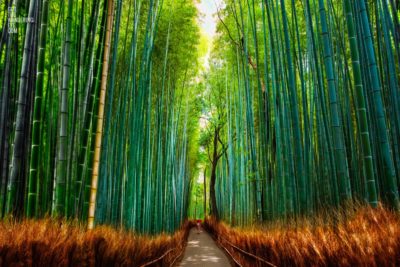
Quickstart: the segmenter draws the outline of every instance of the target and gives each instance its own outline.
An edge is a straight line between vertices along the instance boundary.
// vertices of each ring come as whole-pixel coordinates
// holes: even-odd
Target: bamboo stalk
[[[94,222],[95,210],[97,191],[99,171],[100,156],[101,150],[103,128],[104,112],[105,103],[106,99],[106,95],[108,72],[110,52],[112,28],[113,24],[114,4],[114,0],[108,0],[107,11],[107,22],[104,48],[103,61],[103,66],[101,83],[100,88],[100,96],[99,105],[97,126],[96,135],[94,156],[92,178],[89,207],[88,228],[89,230],[94,228]]]

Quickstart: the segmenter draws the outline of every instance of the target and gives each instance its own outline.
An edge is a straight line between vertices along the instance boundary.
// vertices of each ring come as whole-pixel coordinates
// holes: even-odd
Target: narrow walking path
[[[178,264],[179,267],[188,266],[192,266],[213,267],[222,266],[227,267],[231,266],[230,261],[224,253],[216,244],[209,234],[202,229],[199,234],[196,228],[192,228],[189,235],[188,240],[188,244],[185,250],[182,262]]]

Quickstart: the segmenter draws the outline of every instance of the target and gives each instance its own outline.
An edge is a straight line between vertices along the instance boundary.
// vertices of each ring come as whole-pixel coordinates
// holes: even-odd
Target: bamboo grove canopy
[[[400,158],[400,98],[399,94],[400,42],[399,7],[396,0],[226,0],[215,15],[218,20],[217,33],[210,53],[209,68],[204,68],[200,61],[201,33],[198,26],[197,1],[187,0],[4,0],[0,4],[0,216],[37,217],[49,215],[123,227],[146,233],[173,232],[189,216],[193,216],[193,202],[201,186],[209,185],[210,213],[233,224],[244,225],[264,221],[310,215],[317,211],[355,201],[375,206],[381,203],[399,210]],[[197,182],[200,167],[208,170],[204,185]],[[204,116],[208,120],[204,127],[199,122]]]
[[[2,217],[11,214],[18,216],[39,217],[50,215],[79,219],[85,221],[89,218],[89,206],[94,207],[93,193],[98,185],[95,219],[98,224],[110,224],[149,233],[175,230],[186,217],[189,190],[197,147],[191,136],[196,135],[196,119],[200,111],[198,102],[194,97],[196,89],[193,79],[197,70],[197,43],[199,31],[196,25],[197,10],[191,1],[173,0],[128,1],[116,0],[46,1],[32,0],[28,1],[1,1],[1,14],[2,19],[1,36],[1,187],[0,208]],[[15,18],[32,18],[30,23],[15,23]]]
[[[399,7],[397,1],[377,0],[372,1],[356,0],[268,0],[260,1],[246,0],[242,1],[225,1],[226,5],[217,14],[219,19],[218,32],[211,58],[211,65],[207,80],[208,95],[215,110],[202,143],[210,155],[217,149],[221,156],[217,163],[211,159],[205,162],[210,173],[210,184],[215,183],[216,213],[211,204],[211,212],[232,224],[244,225],[267,220],[283,220],[297,216],[308,215],[353,201],[368,203],[374,207],[380,202],[399,211],[400,160],[399,95],[400,62]],[[213,165],[215,165],[215,181],[213,181]],[[213,143],[217,134],[219,141]],[[214,194],[210,194],[212,204]]]

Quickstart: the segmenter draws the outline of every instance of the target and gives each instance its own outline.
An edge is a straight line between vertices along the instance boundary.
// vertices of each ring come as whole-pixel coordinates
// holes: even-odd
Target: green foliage
[[[385,1],[368,2],[320,0],[287,1],[225,1],[225,5],[219,12],[218,32],[210,62],[217,62],[218,68],[211,67],[208,76],[211,122],[223,113],[225,121],[222,138],[228,147],[227,152],[219,162],[216,189],[219,211],[224,219],[233,224],[250,224],[260,219],[259,209],[261,205],[263,220],[285,219],[300,215],[312,214],[319,210],[340,205],[352,200],[368,202],[375,207],[379,200],[396,209],[398,205],[398,178],[396,186],[393,176],[399,174],[398,155],[397,106],[392,99],[398,99],[398,75],[393,75],[396,64],[392,58],[398,56],[398,42],[393,26],[398,18],[389,12],[391,4]],[[211,96],[216,92],[224,92],[225,86],[227,93],[223,99]],[[202,144],[211,138],[206,129]]]
[[[120,24],[121,35],[128,39],[125,45],[126,52],[119,50],[113,55],[117,69],[117,73],[111,73],[111,79],[116,79],[114,99],[109,99],[108,114],[109,127],[105,132],[107,140],[103,147],[96,215],[97,224],[108,223],[129,228],[148,233],[157,233],[163,231],[171,232],[178,228],[186,217],[191,180],[196,174],[198,123],[200,108],[197,97],[199,87],[193,82],[198,68],[197,51],[198,29],[196,24],[197,10],[190,1],[139,1],[131,8],[135,29],[125,28]],[[112,76],[118,75],[118,71],[125,71],[124,75],[117,79]]]
[[[30,9],[31,16],[35,10],[44,15],[23,32],[25,24],[19,24],[19,33],[15,35],[4,34],[1,44],[1,60],[7,68],[1,68],[1,74],[8,78],[1,81],[1,121],[10,126],[1,128],[1,214],[5,216],[5,211],[18,215],[26,211],[27,216],[40,217],[50,214],[86,220],[89,201],[99,101],[101,72],[104,67],[109,67],[104,128],[96,218],[98,224],[107,223],[149,233],[176,230],[186,217],[190,186],[193,177],[197,176],[198,140],[198,119],[201,109],[198,95],[201,88],[194,80],[199,68],[198,53],[200,36],[197,24],[197,10],[193,2],[184,0],[115,1],[110,66],[102,66],[104,46],[107,0],[51,1],[32,1]],[[19,117],[19,128],[10,127],[16,118],[17,110],[13,103],[17,91],[16,77],[24,79]],[[18,1],[17,16],[26,16],[29,7]],[[21,136],[16,138],[18,153],[10,154],[14,135]],[[24,41],[30,48],[22,58],[21,48]],[[11,160],[16,163],[12,169],[7,168]],[[2,6],[1,17],[8,20]],[[29,71],[36,75],[20,75]],[[33,140],[29,138],[32,126]],[[30,177],[26,176],[30,165]],[[8,178],[13,170],[13,179]],[[40,35],[40,44],[36,41]]]
[[[55,1],[41,0],[19,1],[1,1],[0,25],[0,215],[42,217],[48,214],[86,221],[92,182],[93,166],[99,107],[105,106],[102,141],[95,223],[120,226],[146,233],[173,232],[188,217],[201,217],[208,214],[208,201],[211,213],[236,225],[308,215],[355,200],[375,206],[380,202],[394,209],[399,207],[400,140],[399,71],[400,54],[399,19],[394,1],[306,0],[227,0],[215,16],[218,22],[212,49],[208,51],[209,37],[199,31],[197,1],[185,0],[99,0]],[[107,3],[114,4],[110,61],[104,61],[107,14]],[[108,70],[106,102],[101,104],[99,98],[103,70]],[[34,18],[30,23],[8,23],[13,16]],[[200,59],[209,58],[208,65]]]

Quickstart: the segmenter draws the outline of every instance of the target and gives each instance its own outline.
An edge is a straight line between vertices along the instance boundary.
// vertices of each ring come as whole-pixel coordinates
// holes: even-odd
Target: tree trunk
[[[210,181],[210,194],[211,210],[211,214],[218,222],[219,218],[219,215],[216,202],[215,188],[216,176],[216,171],[217,161],[213,161],[212,166]]]
[[[207,214],[207,192],[206,188],[207,190],[206,183],[206,170],[207,170],[205,167],[204,172],[204,218],[206,218]]]
[[[220,129],[217,127],[214,132],[213,147],[213,151],[212,166],[210,180],[210,194],[211,210],[211,214],[218,222],[219,218],[219,215],[216,200],[215,190],[216,176],[216,170],[219,158],[218,153],[218,143],[219,133]]]

